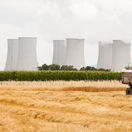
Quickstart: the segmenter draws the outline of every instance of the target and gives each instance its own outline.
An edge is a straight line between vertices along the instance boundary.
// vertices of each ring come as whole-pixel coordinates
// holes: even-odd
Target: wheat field
[[[132,132],[132,96],[125,96],[125,89],[129,86],[121,84],[119,81],[100,81],[96,82],[92,81],[77,81],[79,82],[71,81],[69,82],[61,81],[49,82],[0,82],[0,132]]]

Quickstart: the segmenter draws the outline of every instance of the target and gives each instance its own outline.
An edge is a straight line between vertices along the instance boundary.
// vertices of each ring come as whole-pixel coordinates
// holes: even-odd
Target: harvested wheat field
[[[129,86],[125,85],[122,85],[121,82],[115,81],[93,82],[86,82],[82,81],[76,82],[72,81],[68,82],[60,81],[55,82],[1,82],[0,85],[0,131],[3,132],[132,132],[132,96],[125,96],[125,89]]]

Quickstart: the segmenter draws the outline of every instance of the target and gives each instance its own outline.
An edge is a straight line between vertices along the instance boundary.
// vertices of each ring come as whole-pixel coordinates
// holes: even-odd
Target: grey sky
[[[98,41],[111,41],[114,39],[120,39],[132,42],[132,0],[0,0],[0,70],[3,69],[6,61],[7,47],[7,38],[16,38],[20,36],[32,36],[38,37],[38,44],[37,48],[38,56],[38,60],[39,64],[45,63],[50,64],[52,61],[52,39],[62,39],[70,37],[76,38],[77,37],[86,39],[85,44],[85,55],[86,65],[91,65],[96,64],[98,56]]]

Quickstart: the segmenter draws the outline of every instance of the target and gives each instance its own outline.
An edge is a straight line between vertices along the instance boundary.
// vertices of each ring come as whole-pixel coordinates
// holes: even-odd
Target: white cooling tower
[[[53,59],[52,63],[55,64],[61,65],[59,66],[65,65],[66,50],[66,45],[65,40],[54,40],[53,43]]]
[[[17,62],[18,50],[19,44],[18,43],[18,39],[9,39],[7,40],[8,42],[8,51],[6,64],[5,69],[5,71],[13,71],[17,70]]]
[[[19,40],[19,47],[18,54],[17,69],[19,71],[35,71],[39,68],[36,67],[38,67],[37,63],[37,59],[36,48],[37,38],[25,37],[20,37]]]
[[[114,40],[113,43],[113,47],[112,51],[113,49],[112,60],[112,71],[114,72],[118,72],[122,71],[122,69],[128,66],[130,66],[131,60],[130,62],[131,58],[130,56],[131,50],[131,45],[130,43],[126,43],[120,40]]]
[[[84,51],[84,39],[66,39],[67,48],[66,53],[66,65],[70,66],[71,65],[78,69],[79,69],[85,66]]]
[[[99,54],[98,59],[97,68],[110,69],[111,69],[112,65],[112,44],[111,43],[107,43],[99,42]]]

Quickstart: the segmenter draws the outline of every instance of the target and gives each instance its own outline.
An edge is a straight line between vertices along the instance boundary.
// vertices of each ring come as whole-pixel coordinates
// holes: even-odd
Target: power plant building
[[[13,71],[11,70],[20,71],[36,71],[38,68],[37,61],[36,46],[37,40],[36,38],[26,37],[21,37],[18,39],[8,40],[8,54],[7,59],[6,66],[5,70],[8,71]]]
[[[25,37],[20,37],[19,40],[19,46],[18,55],[17,66],[17,70],[20,71],[35,71],[39,68],[37,68],[38,66],[37,61],[37,57],[36,48],[37,38]]]
[[[65,40],[54,40],[53,43],[53,59],[52,64],[56,64],[61,65],[59,66],[65,65],[66,50],[66,45]]]
[[[7,41],[8,45],[8,49],[7,58],[6,62],[5,71],[13,71],[17,69],[17,64],[18,50],[19,46],[18,41],[18,39],[8,39]]]
[[[130,66],[131,62],[131,45],[130,43],[126,43],[120,40],[114,40],[112,44],[104,43],[103,45],[100,41],[99,46],[99,55],[98,59],[97,68],[111,69],[111,71],[116,72],[121,72],[125,67]]]
[[[115,40],[114,39],[113,44],[112,53],[113,51],[112,56],[112,71],[114,72],[118,72],[123,71],[121,70],[128,66],[130,66],[131,62],[131,45],[130,43],[126,43],[120,40]]]
[[[65,40],[54,40],[53,43],[54,43],[53,48],[54,46],[53,55],[53,59],[52,63],[55,64],[59,64],[61,67],[62,65],[73,66],[75,68],[79,69],[85,66],[84,51],[84,39],[67,39]]]
[[[112,43],[107,43],[99,42],[99,53],[97,65],[97,68],[110,69],[111,69],[112,63]]]
[[[85,66],[84,50],[84,39],[66,39],[67,48],[66,53],[66,65],[70,66],[74,66],[75,68],[79,69]]]

